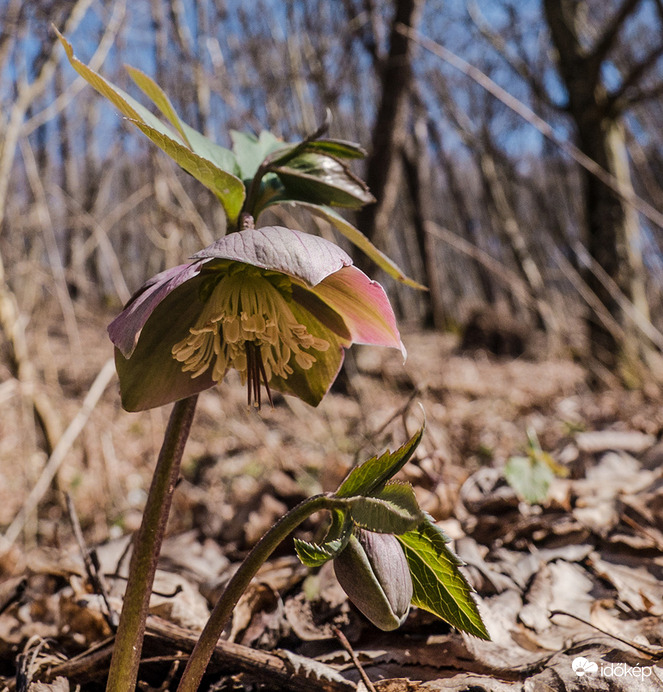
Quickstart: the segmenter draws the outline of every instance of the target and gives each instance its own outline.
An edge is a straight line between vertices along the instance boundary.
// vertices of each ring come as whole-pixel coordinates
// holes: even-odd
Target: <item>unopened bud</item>
[[[359,530],[357,536],[353,535],[345,549],[334,561],[334,570],[339,583],[355,606],[377,627],[386,631],[395,629],[401,625],[407,616],[413,592],[412,582],[406,557],[398,540],[392,535]]]

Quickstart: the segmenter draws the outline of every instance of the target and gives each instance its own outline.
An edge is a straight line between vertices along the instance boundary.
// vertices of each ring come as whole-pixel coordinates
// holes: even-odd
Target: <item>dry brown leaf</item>
[[[70,688],[69,682],[64,677],[56,677],[52,683],[45,683],[39,682],[33,683],[28,687],[28,692],[69,692]]]
[[[656,441],[655,436],[632,430],[600,430],[602,431],[581,432],[574,437],[579,450],[584,453],[595,454],[611,450],[628,452],[632,454],[641,454],[653,446]]]
[[[663,571],[663,565],[656,565],[653,561],[638,559],[631,556],[611,555],[604,552],[601,557],[598,553],[592,553],[589,558],[589,564],[598,576],[613,585],[617,592],[619,599],[636,613],[646,613],[659,616],[663,615],[663,582],[661,578]]]

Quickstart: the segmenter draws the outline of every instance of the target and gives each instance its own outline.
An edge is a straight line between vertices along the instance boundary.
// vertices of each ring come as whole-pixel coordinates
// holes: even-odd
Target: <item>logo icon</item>
[[[590,661],[584,657],[576,657],[572,663],[572,668],[578,677],[598,672],[598,664],[594,662]]]

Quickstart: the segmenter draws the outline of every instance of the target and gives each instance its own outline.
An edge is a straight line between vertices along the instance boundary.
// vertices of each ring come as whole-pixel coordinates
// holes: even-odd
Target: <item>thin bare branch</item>
[[[47,52],[47,58],[44,62],[39,73],[33,82],[29,83],[21,82],[18,86],[18,95],[11,109],[0,156],[0,226],[4,220],[8,185],[11,177],[11,170],[18,140],[21,135],[25,114],[29,107],[42,92],[52,77],[58,61],[58,53],[56,49],[59,44],[55,36]],[[80,22],[93,0],[78,0],[73,6],[65,23],[63,30],[65,34],[72,33]]]
[[[497,84],[485,74],[446,48],[422,35],[413,29],[400,24],[397,30],[421,46],[465,74],[513,111],[538,130],[541,134],[554,143],[581,166],[594,175],[621,198],[663,230],[663,213],[653,207],[627,187],[623,185],[613,176],[584,153],[576,146],[559,135],[549,123],[535,113],[528,107]]]
[[[503,36],[491,30],[489,23],[483,17],[475,0],[467,3],[468,14],[480,33],[489,43],[500,56],[511,68],[530,88],[535,96],[543,103],[553,109],[561,111],[566,107],[554,102],[543,84],[530,67],[527,61],[520,56],[515,56],[510,52],[509,45]]]
[[[65,273],[55,234],[43,183],[40,177],[33,151],[27,138],[22,138],[19,143],[28,178],[35,200],[36,211],[54,281],[55,291],[64,319],[64,323],[73,357],[73,367],[75,371],[82,360],[82,346],[73,306],[68,290]]]
[[[633,14],[640,4],[641,0],[624,0],[621,6],[604,29],[603,33],[588,56],[590,61],[597,64],[597,69],[605,60],[608,54],[613,48],[617,39],[618,35],[629,16]]]
[[[627,106],[636,104],[643,100],[651,98],[651,90],[661,91],[661,84],[657,84],[652,90],[639,89],[635,89],[630,96],[626,96],[642,78],[656,63],[663,54],[663,41],[658,46],[647,54],[643,59],[633,66],[627,75],[623,77],[620,87],[609,95],[610,110],[614,113],[620,113],[624,111]]]
[[[60,94],[42,110],[26,120],[23,125],[21,131],[21,136],[27,136],[50,120],[70,104],[73,100],[85,87],[88,83],[79,75],[67,88],[64,92]],[[119,0],[113,4],[113,12],[98,46],[88,63],[89,68],[97,72],[103,64],[109,52],[113,45],[125,16],[126,6],[126,0]]]

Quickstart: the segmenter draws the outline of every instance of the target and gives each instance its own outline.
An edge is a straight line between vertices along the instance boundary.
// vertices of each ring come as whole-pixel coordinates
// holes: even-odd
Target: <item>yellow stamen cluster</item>
[[[249,383],[249,404],[252,396],[258,407],[260,402],[260,380],[266,387],[269,396],[269,383],[274,375],[284,379],[293,373],[292,360],[302,369],[309,369],[317,360],[308,350],[327,351],[330,342],[310,334],[306,326],[297,321],[283,292],[261,270],[245,265],[234,265],[214,287],[195,326],[190,328],[190,334],[172,347],[173,357],[183,364],[183,372],[191,372],[192,379],[201,375],[212,365],[212,378],[217,382],[221,381],[230,367],[240,371],[242,383]],[[280,276],[281,283],[288,278]]]

